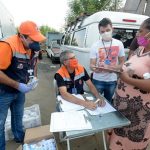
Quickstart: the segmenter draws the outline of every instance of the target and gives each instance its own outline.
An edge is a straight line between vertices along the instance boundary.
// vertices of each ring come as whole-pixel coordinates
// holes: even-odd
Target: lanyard
[[[111,53],[112,41],[112,39],[110,45],[110,46],[108,50],[108,52],[105,46],[103,39],[102,41],[105,51],[106,55],[106,59],[108,59],[108,57]]]
[[[35,54],[31,53],[31,58],[28,59],[29,54],[28,57],[26,53],[25,55],[26,59],[26,62],[29,67],[28,70],[29,75],[30,73],[29,78],[35,77],[34,76],[34,69],[35,65],[34,67],[34,61],[37,61],[37,58],[33,57],[35,56]],[[28,60],[28,61],[27,62],[27,60]]]
[[[71,76],[70,74],[70,79],[74,86],[75,89],[75,71],[72,73],[74,74],[74,78],[72,80]]]
[[[74,87],[72,89],[72,94],[77,94],[77,90],[75,86],[75,78],[76,72],[74,70],[74,78],[72,80],[70,75],[70,78],[72,82]]]

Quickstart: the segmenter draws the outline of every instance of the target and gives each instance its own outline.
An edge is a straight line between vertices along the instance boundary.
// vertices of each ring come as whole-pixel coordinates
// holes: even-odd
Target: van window
[[[69,45],[70,43],[71,38],[71,34],[66,34],[65,38],[64,45]]]
[[[84,45],[85,33],[86,29],[84,29],[74,32],[73,38],[71,44],[71,45],[75,46],[84,47]]]
[[[113,38],[120,40],[123,42],[125,48],[129,48],[132,41],[134,37],[135,37],[138,30],[136,29],[126,29],[118,28],[114,28],[113,33]]]
[[[94,23],[90,24],[87,28],[87,34],[85,44],[86,47],[89,48],[97,41],[100,39],[100,36],[98,28],[98,23]]]
[[[130,45],[138,30],[136,29],[130,29],[118,28],[114,28],[113,33],[113,38],[120,40],[123,42],[125,48],[129,48]],[[86,41],[85,43],[86,47],[90,48],[94,42],[98,41],[101,38],[99,32],[98,27],[98,23],[94,23],[90,25],[89,25],[87,34]]]

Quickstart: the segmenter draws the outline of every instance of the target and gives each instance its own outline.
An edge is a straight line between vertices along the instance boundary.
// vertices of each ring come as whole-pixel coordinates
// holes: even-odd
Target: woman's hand
[[[128,83],[128,82],[130,78],[129,74],[127,73],[129,72],[125,72],[125,71],[120,74],[120,79],[123,80],[123,81]]]

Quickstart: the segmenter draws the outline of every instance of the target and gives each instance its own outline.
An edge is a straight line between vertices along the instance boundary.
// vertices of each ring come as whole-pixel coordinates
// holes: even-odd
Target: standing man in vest
[[[20,30],[18,34],[10,37],[3,41],[0,41],[0,150],[5,150],[5,139],[4,128],[5,122],[7,115],[9,107],[11,111],[11,123],[12,131],[14,135],[14,140],[17,142],[23,142],[24,138],[24,133],[22,120],[23,116],[25,97],[25,93],[27,93],[31,91],[36,85],[38,80],[34,80],[34,69],[36,65],[37,60],[38,52],[40,48],[39,42],[43,42],[46,38],[42,35],[38,29],[37,25],[34,22],[30,21],[26,21],[21,24],[18,30]]]
[[[103,101],[98,92],[91,81],[90,78],[85,69],[82,65],[78,64],[78,60],[75,58],[75,54],[71,51],[69,50],[65,50],[67,51],[63,51],[60,56],[60,61],[62,65],[60,69],[56,72],[55,77],[59,91],[59,93],[62,97],[64,99],[72,103],[73,103],[84,106],[84,107],[92,110],[96,109],[97,105],[96,107],[97,104],[91,101],[84,101],[72,95],[73,94],[84,94],[83,86],[84,82],[88,85],[90,91],[98,100],[99,98],[99,106],[103,106],[105,105],[105,101]]]
[[[124,47],[122,42],[116,39],[112,38],[112,33],[113,31],[112,24],[111,20],[107,18],[103,18],[99,23],[98,27],[100,35],[101,35],[101,39],[95,43],[93,45],[90,52],[90,65],[91,69],[94,73],[93,74],[93,80],[92,80],[98,91],[102,94],[104,94],[104,96],[108,101],[112,103],[112,98],[116,87],[117,81],[117,74],[114,72],[110,72],[107,70],[102,70],[94,67],[103,67],[109,69],[113,68],[115,70],[119,70],[121,69],[124,62],[125,56]]]

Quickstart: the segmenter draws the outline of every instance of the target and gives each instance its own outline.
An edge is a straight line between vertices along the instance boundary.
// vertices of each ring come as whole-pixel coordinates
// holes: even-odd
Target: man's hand
[[[96,103],[95,103],[92,101],[90,101],[86,100],[84,106],[86,108],[91,110],[95,110],[97,106]]]
[[[101,73],[103,70],[95,67],[92,67],[93,72],[97,73]]]
[[[31,91],[33,87],[33,86],[34,85],[30,84],[19,83],[18,90],[23,93],[27,93]]]
[[[99,107],[103,107],[107,104],[106,103],[103,99],[100,99],[97,104],[98,104]]]
[[[100,73],[104,71],[103,69],[99,68],[98,67],[94,65],[90,65],[91,70],[96,73]]]
[[[107,72],[111,72],[112,74],[113,70],[116,71],[121,71],[120,65],[113,66],[109,65],[106,65],[105,63],[104,68],[112,70],[112,71],[107,70]]]
[[[96,73],[100,73],[104,70],[98,68],[94,68],[93,71]]]

